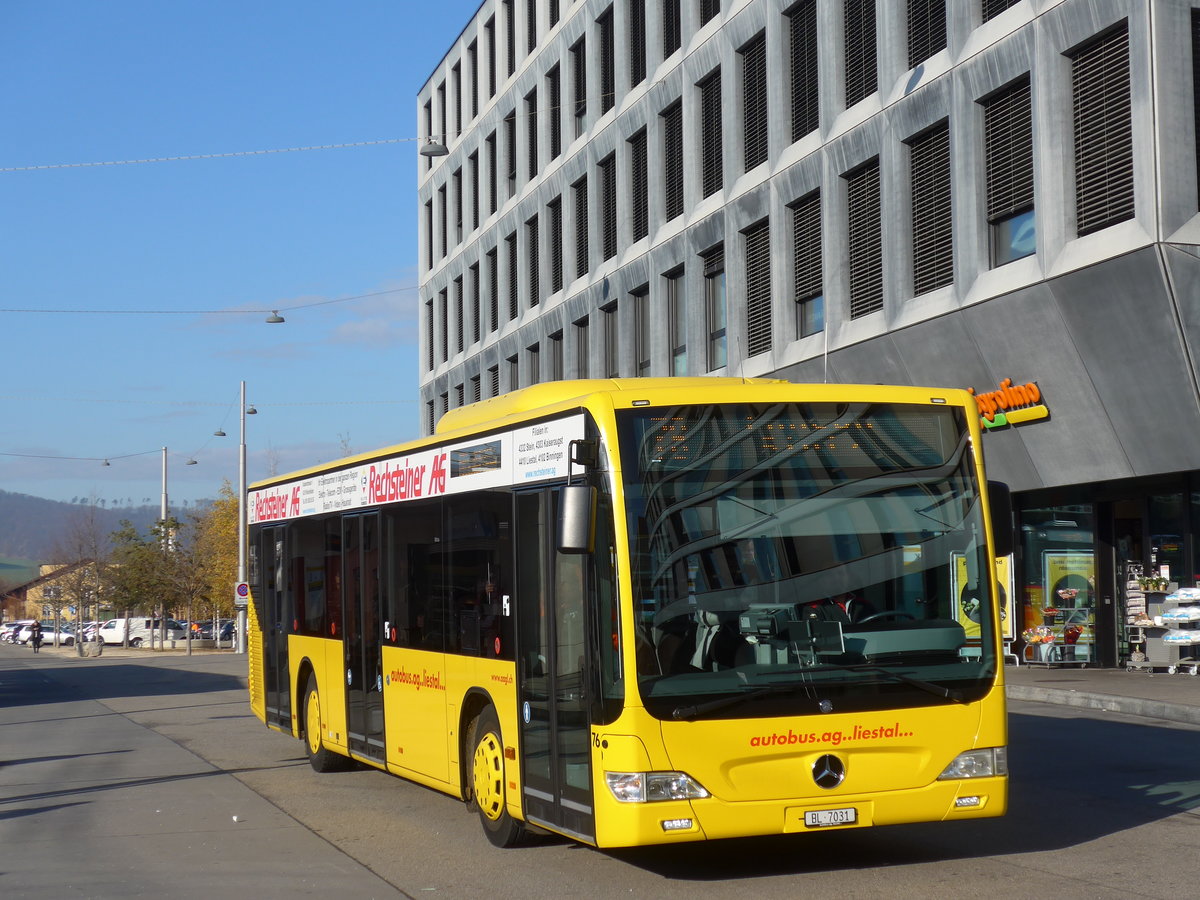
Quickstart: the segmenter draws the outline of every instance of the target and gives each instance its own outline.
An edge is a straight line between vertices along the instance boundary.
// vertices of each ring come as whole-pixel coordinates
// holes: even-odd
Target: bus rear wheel
[[[336,771],[342,767],[343,758],[323,746],[319,693],[315,676],[310,674],[306,685],[304,707],[304,736],[310,765],[315,772],[322,773]]]
[[[504,749],[498,718],[494,708],[489,705],[474,719],[468,729],[468,747],[472,750],[471,775],[472,802],[478,812],[485,835],[494,846],[505,848],[517,846],[524,840],[525,830],[521,822],[511,816],[506,805]]]

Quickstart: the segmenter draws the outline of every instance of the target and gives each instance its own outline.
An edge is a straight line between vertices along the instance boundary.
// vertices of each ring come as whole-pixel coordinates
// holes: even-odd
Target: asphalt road
[[[1035,703],[1012,703],[1010,756],[1014,775],[1009,817],[954,825],[935,824],[605,853],[555,839],[507,852],[490,847],[462,803],[371,769],[317,776],[308,768],[300,743],[266,729],[249,712],[241,676],[244,659],[227,654],[174,658],[148,653],[91,661],[2,646],[0,657],[0,896],[11,897],[251,896],[446,897],[923,897],[1176,898],[1195,895],[1200,821],[1200,727]]]

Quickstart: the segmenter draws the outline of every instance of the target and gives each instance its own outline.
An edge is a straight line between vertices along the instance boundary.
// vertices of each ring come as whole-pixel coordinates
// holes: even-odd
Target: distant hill
[[[83,505],[55,501],[23,494],[0,490],[0,583],[14,577],[11,568],[24,565],[36,565],[56,561],[51,558],[57,545],[84,509]],[[102,534],[107,535],[117,530],[122,520],[130,520],[143,534],[158,520],[160,511],[158,506],[128,506],[96,510]]]

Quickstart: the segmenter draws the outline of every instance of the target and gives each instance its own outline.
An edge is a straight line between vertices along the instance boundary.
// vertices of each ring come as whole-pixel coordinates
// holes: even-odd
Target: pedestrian
[[[30,642],[35,653],[39,652],[42,641],[42,627],[40,621],[34,620],[30,626]]]

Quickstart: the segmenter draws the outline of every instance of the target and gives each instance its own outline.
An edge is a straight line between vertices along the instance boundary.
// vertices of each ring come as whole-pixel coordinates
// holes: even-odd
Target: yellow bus
[[[1007,802],[1007,732],[994,558],[1011,539],[1010,502],[1002,486],[986,489],[975,400],[963,391],[908,387],[794,384],[762,378],[643,379],[548,382],[449,411],[431,437],[255,483],[248,490],[250,695],[254,711],[269,727],[302,739],[318,772],[357,760],[472,803],[492,844],[509,847],[530,833],[552,832],[603,848],[1003,815]],[[979,628],[968,643],[959,612],[964,608]]]

